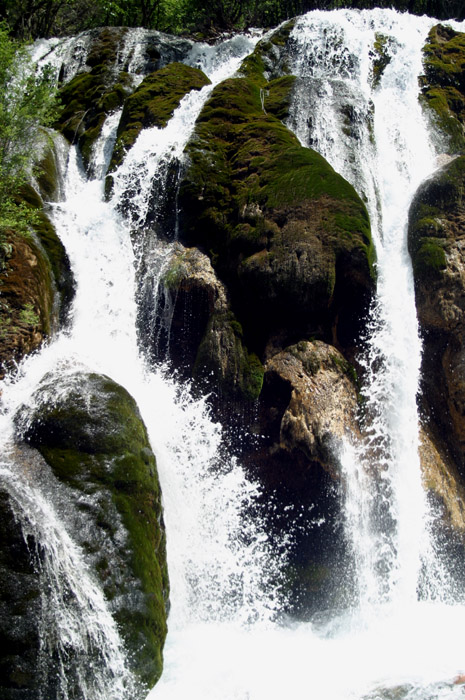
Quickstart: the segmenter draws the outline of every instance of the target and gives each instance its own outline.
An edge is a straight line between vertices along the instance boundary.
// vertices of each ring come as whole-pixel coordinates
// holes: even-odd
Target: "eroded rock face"
[[[32,238],[26,238],[11,231],[6,234],[7,255],[0,273],[2,282],[0,302],[0,373],[1,377],[27,354],[38,348],[50,331],[52,321],[53,301],[53,281],[47,259],[37,242]]]
[[[441,146],[447,152],[452,154],[463,151],[465,144],[464,132],[465,112],[465,34],[454,30],[450,26],[442,25],[436,25],[430,30],[424,50],[424,74],[421,79],[422,87],[422,97],[424,104],[428,107],[434,123],[442,133]]]
[[[334,477],[338,477],[338,452],[345,437],[359,437],[357,418],[357,391],[355,383],[355,371],[339,351],[335,348],[320,341],[302,341],[274,355],[265,365],[264,390],[265,400],[261,421],[262,432],[270,436],[269,454],[289,459],[289,463],[300,464],[302,471],[301,478],[305,481],[305,472],[311,469],[324,469],[330,472]],[[264,458],[262,467],[266,479],[267,464]]]
[[[287,382],[291,389],[290,401],[281,419],[279,449],[289,452],[301,451],[309,461],[317,462],[326,469],[334,472],[337,455],[342,439],[350,435],[359,437],[357,422],[357,394],[353,379],[353,369],[340,352],[320,341],[301,341],[296,345],[292,346],[277,354],[265,364],[265,380],[270,383],[277,380]]]
[[[82,372],[72,372],[60,376],[46,377],[33,397],[31,407],[22,407],[16,419],[18,437],[37,449],[51,468],[57,480],[68,487],[72,506],[81,514],[80,523],[72,535],[86,555],[86,561],[101,584],[128,651],[128,664],[145,689],[154,686],[162,671],[162,650],[165,637],[168,600],[168,581],[162,508],[155,458],[150,448],[145,428],[133,399],[124,389],[106,377]]]
[[[214,390],[222,398],[238,398],[254,399],[260,394],[263,376],[263,368],[257,357],[249,353],[243,342],[243,330],[231,308],[228,291],[216,275],[209,257],[196,248],[185,248],[180,244],[176,244],[175,250],[163,276],[162,283],[163,301],[158,312],[163,319],[163,309],[169,309],[167,344],[168,355],[176,368],[189,377],[193,377],[203,390]]]
[[[29,547],[34,548],[34,541],[26,542],[16,518],[8,492],[0,489],[0,655],[0,693],[5,700],[33,700],[38,697],[38,672],[40,652],[40,640],[37,622],[40,618],[41,609],[39,580],[30,553]]]
[[[411,208],[409,226],[409,249],[411,253],[415,278],[415,290],[419,321],[424,339],[423,366],[422,372],[425,397],[431,418],[438,428],[441,439],[454,456],[462,473],[465,467],[465,384],[464,380],[465,360],[464,332],[465,328],[465,208],[463,201],[463,190],[465,182],[465,157],[461,156],[451,162],[424,184],[417,193]]]

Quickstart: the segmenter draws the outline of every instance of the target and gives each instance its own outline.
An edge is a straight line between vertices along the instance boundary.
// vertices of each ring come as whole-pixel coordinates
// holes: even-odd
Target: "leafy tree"
[[[25,233],[33,220],[33,214],[30,208],[20,201],[19,194],[21,188],[32,175],[34,148],[41,126],[51,123],[55,115],[56,95],[54,76],[49,66],[36,71],[26,46],[10,39],[5,25],[0,23],[0,245],[4,239],[5,230],[9,228]]]

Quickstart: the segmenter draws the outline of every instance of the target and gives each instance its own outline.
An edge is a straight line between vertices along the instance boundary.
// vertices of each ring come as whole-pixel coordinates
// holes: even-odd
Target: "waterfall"
[[[428,128],[418,99],[419,77],[422,71],[422,48],[433,20],[403,15],[387,9],[365,12],[312,13],[298,20],[293,33],[292,70],[298,77],[289,123],[303,144],[317,149],[356,189],[368,207],[377,256],[377,295],[367,324],[366,351],[360,360],[365,373],[364,440],[361,445],[348,444],[340,458],[344,469],[346,527],[352,546],[358,578],[360,602],[367,606],[390,601],[416,599],[421,567],[431,594],[440,573],[435,564],[428,535],[428,509],[422,485],[418,453],[418,418],[416,402],[422,348],[416,318],[412,271],[407,248],[407,225],[409,205],[417,187],[438,167]]]
[[[177,236],[175,229],[161,239],[156,236],[157,206],[164,194],[170,165],[180,161],[195,120],[214,85],[235,71],[256,40],[238,36],[215,47],[192,45],[184,60],[208,73],[213,85],[186,95],[165,129],[145,129],[113,175],[112,199],[105,201],[104,182],[120,113],[110,114],[92,153],[90,176],[85,175],[77,148],[70,149],[64,199],[53,206],[53,220],[70,258],[77,287],[69,326],[3,382],[1,483],[14,504],[14,514],[26,540],[31,533],[48,546],[37,558],[41,576],[54,581],[49,600],[44,601],[44,659],[59,634],[63,635],[62,659],[68,645],[105,661],[102,677],[80,668],[83,700],[127,700],[134,680],[124,667],[124,646],[103,595],[72,536],[76,515],[69,511],[66,490],[60,490],[46,469],[38,487],[29,483],[23,455],[19,460],[13,442],[11,420],[20,406],[28,403],[44,376],[66,374],[79,369],[106,374],[126,388],[137,401],[156,455],[163,495],[171,592],[171,607],[163,676],[146,700],[272,700],[307,697],[329,700],[434,700],[463,697],[462,688],[452,684],[452,677],[465,667],[462,645],[465,608],[440,601],[418,600],[418,585],[433,595],[443,573],[435,566],[418,457],[418,419],[416,401],[421,353],[405,234],[408,205],[419,183],[436,168],[434,151],[417,100],[422,45],[434,20],[377,10],[363,11],[312,12],[297,21],[291,36],[290,68],[297,78],[288,124],[303,144],[319,151],[358,190],[369,211],[377,254],[378,293],[367,324],[366,351],[360,361],[365,371],[365,419],[362,445],[347,441],[340,460],[344,470],[342,507],[359,586],[348,610],[317,622],[286,621],[281,613],[284,594],[276,583],[287,562],[257,513],[258,485],[250,481],[241,465],[224,448],[220,426],[211,419],[207,398],[193,398],[188,385],[178,384],[162,363],[149,362],[138,344],[138,305],[150,298],[157,333],[159,282]],[[390,59],[378,77],[374,70],[378,37],[385,36]],[[86,53],[86,39],[54,44],[59,54]],[[138,71],[137,41],[128,36],[124,61]],[[60,699],[67,700],[66,663],[62,662]],[[55,605],[64,619],[49,623]],[[41,44],[38,56],[50,50]]]

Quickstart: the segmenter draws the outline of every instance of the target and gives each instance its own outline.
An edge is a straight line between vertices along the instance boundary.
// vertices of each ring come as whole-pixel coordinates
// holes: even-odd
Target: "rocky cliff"
[[[332,597],[345,560],[345,545],[338,517],[339,448],[344,435],[359,436],[361,366],[357,363],[357,348],[376,283],[375,258],[366,206],[352,186],[315,151],[303,147],[285,124],[294,82],[287,68],[286,54],[292,23],[259,42],[235,76],[216,85],[205,103],[175,174],[168,180],[169,226],[147,219],[144,231],[134,232],[135,246],[144,251],[152,234],[167,240],[177,236],[157,297],[140,294],[139,339],[149,363],[168,358],[174,372],[192,381],[194,392],[209,392],[213,414],[222,422],[232,450],[263,487],[263,504],[272,528],[285,532],[306,504],[313,503],[316,528],[302,529],[290,545],[289,611],[304,617],[317,606],[341,603]],[[136,407],[122,389],[104,377],[77,373],[58,401],[51,401],[47,382],[39,389],[35,406],[18,413],[18,444],[38,450],[76,505],[85,494],[92,539],[80,538],[109,600],[129,651],[139,650],[134,669],[144,683],[154,683],[161,672],[161,652],[165,633],[168,586],[161,507],[155,461]],[[464,264],[463,256],[464,110],[463,36],[446,27],[435,27],[426,46],[422,98],[451,161],[418,191],[410,213],[409,244],[413,264],[418,314],[424,340],[422,458],[426,484],[460,543],[464,522],[465,427]],[[92,175],[91,152],[107,115],[122,110],[106,186],[107,197],[112,191],[111,172],[117,170],[143,127],[165,125],[185,94],[210,83],[199,69],[185,64],[193,43],[147,32],[140,41],[139,76],[134,80],[133,53],[122,51],[126,29],[105,29],[89,32],[78,72],[61,86],[62,111],[55,127],[68,142],[78,144],[85,169]],[[9,251],[2,266],[1,359],[5,371],[63,324],[72,295],[72,280],[66,255],[47,216],[47,203],[59,198],[59,168],[53,155],[53,139],[42,152],[43,178],[20,196],[39,211],[40,224],[27,240],[9,233]],[[34,571],[16,536],[7,535],[12,510],[5,495],[1,525],[6,577],[15,551],[19,551],[16,567],[35,597]],[[162,341],[146,319],[169,311],[169,331]],[[26,658],[24,676],[9,675],[4,687],[32,688]],[[150,259],[139,261],[140,292]],[[122,527],[126,544],[121,549],[115,535]],[[85,388],[94,399],[90,406],[82,397]],[[381,39],[378,54],[387,62]]]

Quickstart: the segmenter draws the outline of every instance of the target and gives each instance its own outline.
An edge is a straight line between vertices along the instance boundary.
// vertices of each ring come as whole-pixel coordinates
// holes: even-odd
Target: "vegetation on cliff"
[[[424,50],[424,74],[421,79],[422,85],[422,99],[425,105],[431,110],[436,126],[442,134],[442,147],[448,153],[452,154],[464,151],[465,147],[464,129],[465,125],[465,34],[457,32],[450,27],[442,25],[437,25],[431,29]]]
[[[31,210],[19,196],[20,189],[30,178],[35,151],[30,146],[37,142],[41,127],[51,123],[55,114],[56,104],[53,72],[47,66],[38,72],[33,64],[25,46],[9,39],[6,24],[0,24],[0,266],[8,250],[5,246],[4,234],[9,228],[25,234],[35,218]]]

